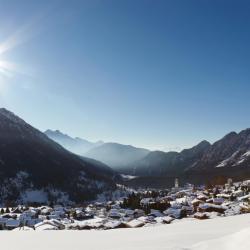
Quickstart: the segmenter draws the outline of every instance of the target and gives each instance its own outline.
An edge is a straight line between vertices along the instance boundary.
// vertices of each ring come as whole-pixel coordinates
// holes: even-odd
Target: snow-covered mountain
[[[95,142],[91,142],[89,141],[78,137],[74,138],[66,134],[64,134],[58,130],[56,130],[54,131],[49,129],[44,132],[48,137],[61,145],[68,150],[76,154],[83,155],[88,151],[93,148],[99,146],[103,144],[103,142],[101,141]]]
[[[71,153],[39,131],[6,109],[2,108],[0,110],[0,202],[13,202],[18,200],[25,201],[40,201],[49,200],[66,201],[70,200],[77,201],[81,201],[94,198],[96,194],[100,193],[106,189],[113,189],[115,186],[113,179],[117,173],[107,167],[97,163],[88,159],[81,158]]]
[[[179,177],[183,182],[187,182],[203,184],[216,180],[223,182],[229,177],[240,180],[250,177],[250,129],[246,129],[239,133],[231,132],[221,139],[214,143],[212,145],[205,141],[190,149],[186,149],[180,152],[167,152],[167,153],[159,151],[152,152],[140,160],[131,164],[131,166],[122,170],[123,173],[133,175],[142,176],[144,177],[131,180],[135,186],[139,185],[144,186],[148,186],[149,184],[161,186],[172,185],[174,178]]]
[[[249,166],[250,160],[250,129],[247,129],[240,132],[241,133],[231,132],[220,140],[211,145],[209,142],[205,141],[190,149],[186,149],[180,152],[166,152],[156,151],[152,152],[139,161],[132,164],[134,170],[134,174],[141,175],[154,175],[169,174],[171,172],[177,173],[177,171],[212,170],[218,168]]]
[[[210,143],[206,141],[202,141],[202,142],[190,149],[186,149],[180,152],[171,152],[153,151],[149,153],[143,158],[128,165],[124,169],[120,170],[125,173],[134,175],[139,176],[153,176],[172,175],[176,175],[182,173],[184,169],[185,169],[189,166],[191,166],[200,159],[206,150],[210,147]]]
[[[250,128],[242,131],[240,133],[232,132],[228,134],[220,140],[216,142],[203,154],[201,158],[193,167],[193,169],[210,169],[214,168],[239,167],[250,167]]]
[[[104,143],[98,146],[92,148],[83,155],[85,156],[100,161],[119,171],[120,173],[130,175],[142,177],[143,179],[135,178],[129,182],[133,182],[133,186],[137,182],[144,187],[153,184],[162,187],[161,183],[168,186],[168,183],[173,183],[173,179],[178,176],[184,182],[188,181],[198,183],[204,183],[215,178],[225,179],[228,177],[233,177],[237,179],[243,179],[243,177],[250,177],[250,129],[246,129],[238,133],[232,132],[216,142],[212,144],[206,141],[201,142],[192,148],[183,150],[180,152],[173,152],[151,151],[140,148],[136,148],[132,146],[115,143]]]

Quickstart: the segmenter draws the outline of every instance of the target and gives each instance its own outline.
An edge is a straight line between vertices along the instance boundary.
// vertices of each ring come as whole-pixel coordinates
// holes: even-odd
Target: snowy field
[[[18,249],[21,250],[29,250],[33,249],[40,250],[78,250],[82,249],[91,250],[152,250],[161,250],[165,249],[180,250],[186,250],[190,249],[195,250],[215,249],[224,250],[241,250],[250,249],[250,214],[241,215],[200,221],[201,220],[185,219],[169,225],[155,226],[132,229],[121,229],[102,231],[93,230],[89,231],[69,231],[65,230],[59,231],[4,231],[0,232],[1,249],[10,250]]]

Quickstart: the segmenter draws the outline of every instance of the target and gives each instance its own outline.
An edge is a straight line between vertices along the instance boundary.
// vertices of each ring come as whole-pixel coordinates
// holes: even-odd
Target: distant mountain
[[[169,152],[155,151],[151,152],[141,159],[132,163],[128,166],[122,170],[122,172],[138,176],[154,176],[171,175],[175,175],[179,174],[186,169],[190,167],[200,159],[205,151],[210,147],[210,143],[206,141],[203,141],[196,146],[190,149],[186,149],[180,152],[181,153],[175,152]]]
[[[205,141],[190,149],[186,149],[179,153],[175,152],[170,152],[166,153],[158,151],[152,152],[142,159],[133,163],[128,167],[122,170],[122,173],[141,176],[130,181],[129,185],[138,186],[153,186],[158,187],[169,186],[173,186],[174,178],[178,177],[184,183],[188,182],[202,184],[212,182],[223,182],[229,177],[235,180],[242,180],[250,177],[250,129],[247,129],[240,132],[241,133],[232,132],[228,134],[220,140],[211,145]]]
[[[199,161],[196,162],[192,168],[192,170],[210,170],[215,168],[230,169],[234,168],[236,169],[240,167],[250,167],[250,128],[239,132],[241,133],[232,132],[227,135],[220,140],[211,145],[207,151],[203,154]]]
[[[95,143],[77,137],[73,138],[57,130],[54,131],[50,130],[43,132],[51,139],[58,143],[65,148],[72,152],[81,156],[84,156],[90,159],[93,159],[108,165],[114,169],[118,169],[122,168],[127,167],[127,165],[142,158],[147,155],[150,151],[146,149],[141,148],[137,148],[130,145],[125,145],[117,143],[104,143],[103,141],[99,141]]]
[[[59,202],[77,201],[78,202],[95,198],[96,195],[106,190],[111,190],[115,188],[115,184],[113,180],[116,176],[115,172],[102,164],[91,160],[79,157],[71,153],[39,131],[31,126],[8,110],[2,108],[0,111],[0,202],[13,202],[17,201],[21,202],[42,201],[49,200]]]
[[[102,162],[106,164],[114,169],[118,169],[123,168],[129,164],[142,158],[146,156],[150,151],[146,149],[141,148],[137,148],[130,145],[126,145],[115,143],[105,143],[101,145],[90,150],[86,153],[85,154],[86,157],[92,158]]]
[[[202,184],[216,178],[224,179],[231,177],[241,180],[250,176],[250,129],[246,129],[239,133],[231,132],[220,140],[212,144],[206,141],[202,141],[197,145],[189,149],[182,150],[181,152],[174,152],[151,151],[144,149],[138,148],[128,145],[124,145],[116,143],[104,143],[87,151],[84,155],[89,158],[95,159],[104,163],[123,174],[137,176],[127,182],[130,184],[132,183],[141,186],[155,186],[159,187],[163,185],[173,184],[174,178],[179,177],[184,183],[188,181],[193,183]]]
[[[63,147],[76,154],[81,155],[85,154],[86,152],[95,147],[99,146],[104,143],[101,141],[95,142],[91,142],[89,141],[78,137],[74,138],[71,137],[66,134],[64,134],[58,130],[53,131],[51,130],[46,130],[44,133],[51,139],[63,146]]]

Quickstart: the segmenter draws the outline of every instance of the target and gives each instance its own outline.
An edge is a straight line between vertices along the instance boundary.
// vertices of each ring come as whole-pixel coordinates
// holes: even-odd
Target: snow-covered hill
[[[122,229],[103,231],[52,231],[42,232],[30,231],[0,232],[2,249],[10,249],[29,250],[33,249],[40,250],[48,249],[49,250],[88,249],[95,250],[185,250],[206,250],[210,249],[217,250],[246,250],[250,249],[250,243],[249,239],[250,233],[250,214],[235,216],[202,221],[197,221],[189,220],[177,222],[173,224],[153,227],[148,227],[133,229]]]

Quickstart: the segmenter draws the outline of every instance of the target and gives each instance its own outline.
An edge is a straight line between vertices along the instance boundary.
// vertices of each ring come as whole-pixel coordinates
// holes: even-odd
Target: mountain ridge
[[[19,200],[24,201],[30,192],[36,190],[45,195],[52,200],[61,200],[63,196],[65,201],[82,201],[94,198],[97,194],[109,189],[111,190],[115,188],[115,183],[113,180],[116,174],[113,170],[107,171],[102,171],[101,166],[79,157],[63,148],[62,146],[50,139],[44,134],[24,121],[13,113],[2,107],[0,110],[0,194],[1,202],[6,201],[14,201]]]
[[[223,137],[212,144],[205,140],[202,141],[191,148],[183,150],[179,152],[172,151],[168,152],[160,151],[146,151],[135,160],[130,155],[123,152],[136,148],[130,145],[124,145],[117,143],[105,143],[98,147],[95,147],[86,153],[85,156],[98,160],[105,163],[122,174],[131,175],[144,178],[159,177],[159,176],[173,179],[178,176],[181,178],[192,181],[197,181],[192,177],[196,176],[201,182],[217,176],[225,176],[241,178],[246,174],[250,176],[250,169],[246,168],[250,165],[250,129],[248,128],[237,133],[233,131],[227,134]],[[108,159],[112,155],[116,155],[118,159],[113,160]],[[127,161],[123,158],[130,158],[130,161]],[[122,151],[119,151],[118,147],[122,147]],[[132,182],[136,182],[136,178],[130,181]]]
[[[68,150],[76,154],[81,155],[82,155],[91,149],[91,148],[96,147],[104,143],[103,141],[91,142],[85,139],[79,138],[81,137],[76,137],[74,138],[68,135],[63,133],[59,130],[55,130],[47,129],[44,133],[51,139],[58,143]]]
[[[200,153],[196,154],[200,151],[192,150],[196,147],[202,145],[200,144],[190,149],[181,151],[180,153],[175,152],[161,153],[164,157],[168,156],[172,161],[176,160],[173,165],[163,159],[162,163],[164,172],[150,159],[145,162],[142,160],[126,171],[122,170],[127,174],[141,175],[140,176],[128,181],[128,184],[137,187],[169,187],[173,186],[174,180],[177,176],[179,178],[181,183],[184,184],[188,182],[196,184],[216,183],[219,184],[225,183],[228,177],[238,181],[243,180],[250,177],[250,129],[248,128],[239,132],[240,133],[232,132],[228,133],[224,137],[210,145],[207,142],[203,143],[204,147],[201,147]],[[193,156],[181,164],[181,161],[187,158],[182,158],[183,153]],[[188,154],[192,151],[196,151],[195,154]]]
[[[212,144],[204,140],[195,146],[189,149],[185,149],[180,152],[170,151],[171,152],[155,151],[151,152],[143,158],[136,162],[133,162],[127,169],[125,168],[121,171],[127,174],[132,174],[142,176],[157,176],[169,174],[177,174],[181,173],[187,164],[192,165],[194,161],[198,159],[203,152]]]
[[[111,167],[115,169],[119,169],[125,166],[129,163],[141,158],[147,155],[150,151],[146,149],[142,148],[138,148],[131,145],[126,145],[113,142],[108,142],[92,149],[85,154],[86,157],[92,158],[100,161],[103,162]]]
[[[125,166],[129,163],[139,159],[151,151],[147,149],[142,148],[131,146],[133,145],[127,145],[114,142],[109,142],[97,141],[96,143],[92,143],[84,139],[77,137],[73,138],[63,133],[58,130],[53,131],[48,129],[44,133],[51,139],[55,141],[64,147],[72,152],[85,157],[94,159],[103,163],[115,169],[118,169]],[[82,142],[90,144],[86,148],[85,146],[85,150],[79,149],[79,147],[82,147]]]

